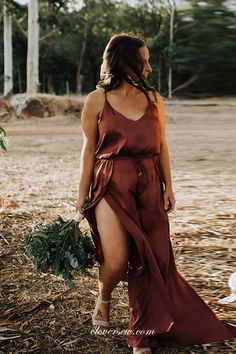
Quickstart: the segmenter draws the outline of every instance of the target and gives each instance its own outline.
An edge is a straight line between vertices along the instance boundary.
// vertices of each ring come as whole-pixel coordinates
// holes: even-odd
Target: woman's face
[[[143,68],[142,75],[146,80],[148,76],[152,71],[151,64],[150,66],[149,60],[150,56],[149,55],[149,51],[147,47],[145,46],[144,46],[139,49],[139,52],[143,60],[144,65]]]
[[[152,72],[152,69],[149,63],[149,52],[146,46],[144,46],[138,49],[139,53],[141,56],[143,60],[143,70],[141,74],[144,80],[147,80],[148,75]],[[129,69],[126,71],[129,76],[134,80],[138,80],[138,78],[134,72]]]

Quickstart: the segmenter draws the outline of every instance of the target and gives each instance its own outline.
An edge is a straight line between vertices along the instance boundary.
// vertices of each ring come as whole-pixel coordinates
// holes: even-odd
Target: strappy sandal
[[[135,354],[148,353],[152,354],[152,352],[151,348],[145,347],[147,348],[143,348],[133,347],[133,354]]]
[[[93,318],[92,317],[92,322],[95,330],[96,328],[96,326],[100,326],[108,328],[110,327],[110,321],[108,320],[100,320]],[[110,303],[110,300],[104,301],[106,300],[101,300],[100,296],[100,294],[97,298],[95,309],[94,311],[95,315],[96,316],[97,316],[99,308],[99,304],[102,303]]]

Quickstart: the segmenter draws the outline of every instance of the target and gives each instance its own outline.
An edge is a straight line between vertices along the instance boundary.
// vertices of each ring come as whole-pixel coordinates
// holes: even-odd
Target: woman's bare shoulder
[[[83,109],[90,112],[91,113],[95,113],[93,114],[99,115],[103,107],[105,98],[104,91],[104,89],[102,88],[96,88],[96,89],[88,93],[85,99],[84,103],[84,107]]]
[[[100,100],[102,102],[104,101],[105,93],[104,95],[105,90],[102,88],[99,87],[94,90],[88,93],[88,95],[86,97],[86,101],[90,103],[96,104],[97,101],[99,104]]]

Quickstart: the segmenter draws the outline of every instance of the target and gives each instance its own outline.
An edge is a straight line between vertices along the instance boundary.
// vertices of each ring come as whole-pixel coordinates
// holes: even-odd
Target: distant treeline
[[[168,83],[169,67],[172,67],[172,83],[173,95],[199,97],[218,95],[236,95],[236,12],[227,6],[227,1],[217,0],[198,1],[194,0],[188,0],[189,6],[185,8],[175,8],[174,15],[173,38],[173,44],[170,46],[170,22],[171,10],[168,2],[153,0],[138,0],[135,7],[126,2],[119,2],[112,0],[84,0],[83,6],[79,9],[73,5],[79,1],[67,1],[39,0],[40,12],[39,18],[40,28],[40,58],[39,63],[40,91],[59,94],[69,93],[86,93],[94,89],[99,77],[102,54],[106,44],[112,35],[121,31],[129,31],[140,32],[146,37],[151,57],[150,61],[153,71],[149,81],[165,96],[168,91]],[[27,5],[21,5],[11,0],[7,2],[13,17],[14,93],[24,92],[26,88],[27,27]],[[0,92],[3,92],[3,18],[1,14],[0,21]],[[0,13],[2,14],[3,0],[0,0]]]

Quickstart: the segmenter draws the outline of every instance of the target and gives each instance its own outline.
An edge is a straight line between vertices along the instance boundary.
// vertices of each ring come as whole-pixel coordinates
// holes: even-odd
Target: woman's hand
[[[168,212],[166,213],[171,213],[175,208],[175,203],[176,203],[173,190],[170,188],[166,188],[164,192],[164,209]]]
[[[79,195],[78,196],[76,204],[76,212],[81,212],[79,213],[83,215],[84,213],[83,207],[84,203],[90,199],[88,195],[87,196]]]

